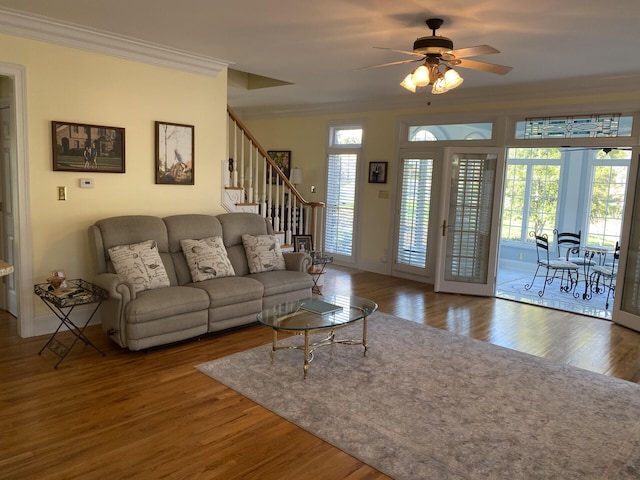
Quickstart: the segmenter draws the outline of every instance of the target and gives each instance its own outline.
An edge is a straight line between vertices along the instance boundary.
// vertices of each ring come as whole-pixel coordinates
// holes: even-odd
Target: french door
[[[623,287],[615,289],[614,304],[612,314],[612,320],[616,323],[640,332],[640,190],[640,174],[639,170],[640,158],[640,148],[634,148],[632,158],[627,193],[626,206],[624,217],[620,259],[616,284]]]
[[[504,149],[492,148],[468,148],[457,147],[445,149],[445,156],[441,196],[439,252],[434,285],[435,291],[487,296],[493,296],[495,291],[496,274],[500,227],[500,212],[505,161]]]
[[[399,183],[398,189],[400,193],[395,228],[395,234],[394,271],[421,279],[433,279],[434,266],[437,250],[437,230],[434,226],[434,220],[439,212],[437,208],[442,165],[443,149],[436,149],[432,151],[409,152],[401,153]]]

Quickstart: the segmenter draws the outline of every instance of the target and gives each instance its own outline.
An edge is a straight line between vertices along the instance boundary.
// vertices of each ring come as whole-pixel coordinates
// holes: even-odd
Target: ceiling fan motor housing
[[[425,55],[430,54],[443,54],[452,50],[453,50],[453,41],[447,37],[439,36],[429,36],[418,38],[414,43],[413,48],[414,52]]]

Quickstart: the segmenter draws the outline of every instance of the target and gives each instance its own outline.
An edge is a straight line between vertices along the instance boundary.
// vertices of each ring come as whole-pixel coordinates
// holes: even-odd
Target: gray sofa
[[[215,332],[256,322],[256,316],[261,310],[284,302],[312,297],[313,280],[307,272],[311,264],[311,258],[305,253],[283,252],[286,269],[251,274],[242,238],[243,234],[258,236],[273,234],[272,226],[261,215],[250,213],[230,213],[218,215],[187,214],[164,217],[135,215],[114,217],[100,220],[88,228],[97,274],[92,281],[109,292],[109,298],[101,307],[102,328],[118,345],[134,350],[140,350],[198,337]],[[143,242],[154,240],[170,285],[137,292],[130,276],[117,274],[108,249]],[[216,236],[221,237],[235,275],[194,282],[180,240],[203,239]]]

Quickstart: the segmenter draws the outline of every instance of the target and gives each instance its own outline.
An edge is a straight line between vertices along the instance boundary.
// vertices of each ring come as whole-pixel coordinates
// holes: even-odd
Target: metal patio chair
[[[538,293],[541,298],[546,290],[546,286],[551,284],[556,278],[560,278],[560,291],[564,293],[570,292],[574,289],[578,282],[578,275],[579,265],[570,261],[558,259],[554,261],[550,259],[548,234],[537,235],[533,230],[529,236],[535,239],[537,258],[537,267],[531,282],[524,286],[525,290],[530,290],[538,276],[542,277],[542,269],[544,272],[544,280],[542,288]]]
[[[616,243],[613,255],[613,260],[611,264],[599,265],[592,267],[590,280],[591,288],[599,293],[598,288],[607,289],[607,294],[605,306],[605,310],[609,308],[610,297],[612,299],[615,293],[616,279],[618,269],[618,265],[620,253],[620,247],[618,241]]]

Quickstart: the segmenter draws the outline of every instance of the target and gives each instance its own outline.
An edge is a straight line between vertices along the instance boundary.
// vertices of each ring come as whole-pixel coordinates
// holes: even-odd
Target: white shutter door
[[[403,159],[402,164],[402,180],[399,219],[397,245],[396,263],[399,267],[403,265],[425,269],[427,260],[427,255],[432,183],[433,175],[433,159]]]

